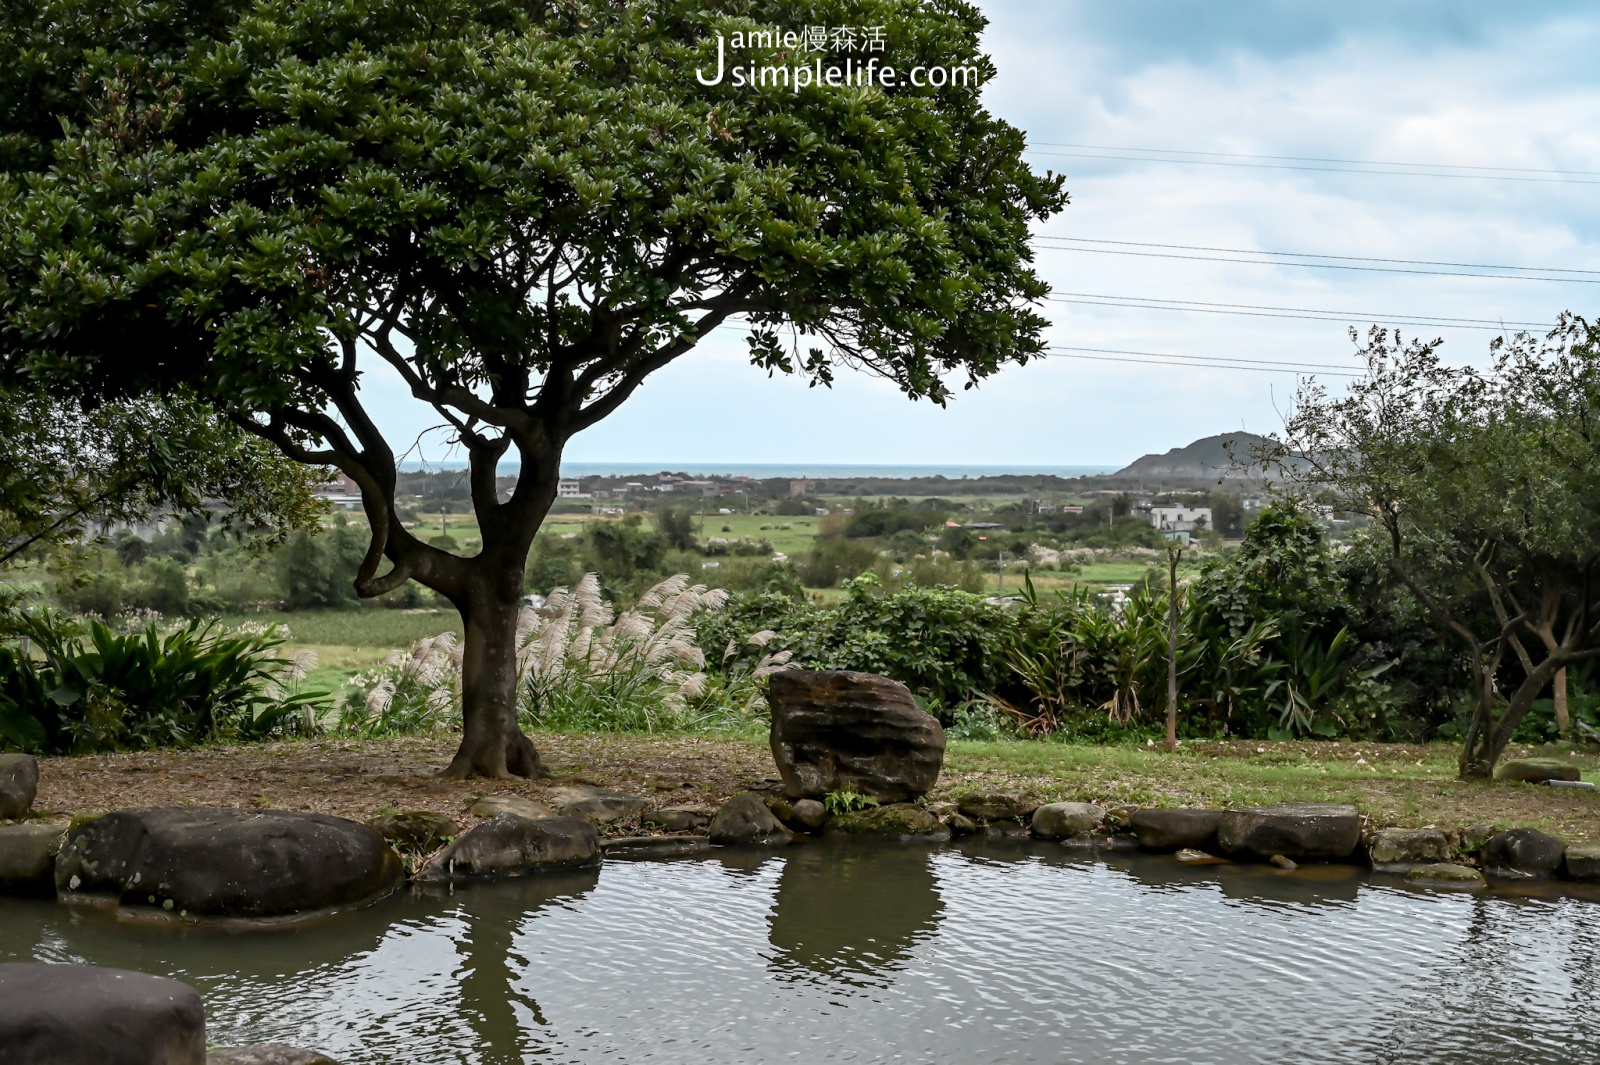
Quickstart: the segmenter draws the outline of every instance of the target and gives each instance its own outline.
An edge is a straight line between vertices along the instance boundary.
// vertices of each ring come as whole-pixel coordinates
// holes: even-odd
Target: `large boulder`
[[[1060,802],[1041,806],[1033,812],[1030,826],[1034,835],[1044,839],[1067,839],[1092,831],[1102,823],[1106,816],[1105,808],[1094,804],[1075,802]]]
[[[968,792],[958,799],[958,811],[969,818],[993,821],[1027,818],[1041,805],[1037,798],[1026,794],[998,791]]]
[[[206,1065],[340,1065],[336,1060],[319,1051],[302,1049],[284,1044],[263,1044],[252,1046],[214,1049],[206,1056]]]
[[[0,754],[0,820],[26,818],[36,797],[39,780],[39,767],[36,759],[28,754]]]
[[[782,845],[790,842],[789,832],[760,796],[753,793],[743,793],[728,800],[717,812],[710,823],[709,836],[711,843],[721,846],[763,846]]]
[[[367,821],[385,840],[398,848],[426,853],[446,844],[456,836],[459,828],[453,818],[439,812],[420,810],[392,810],[380,813]]]
[[[128,906],[155,907],[190,916],[273,917],[364,902],[390,892],[404,874],[398,855],[372,827],[329,815],[287,811],[198,808],[148,808],[116,811],[71,829],[55,863],[56,889],[69,895],[109,896]]]
[[[1600,880],[1600,845],[1573,845],[1567,847],[1565,853],[1565,863],[1567,875],[1575,880],[1588,881]]]
[[[943,841],[951,838],[951,830],[929,811],[915,804],[901,803],[863,809],[837,815],[830,819],[827,826],[829,833],[860,837],[906,841]]]
[[[1205,849],[1214,845],[1221,812],[1216,810],[1169,808],[1147,808],[1132,812],[1128,817],[1129,824],[1141,847],[1149,850],[1172,851],[1183,849]]]
[[[203,1004],[198,992],[177,980],[127,970],[68,964],[0,963],[0,1065],[204,1065],[206,1058]]]
[[[1435,829],[1386,828],[1375,833],[1370,844],[1369,855],[1373,869],[1380,872],[1405,873],[1418,865],[1448,863],[1454,851],[1450,841],[1442,831]]]
[[[1277,855],[1299,860],[1336,860],[1348,858],[1355,850],[1360,840],[1360,819],[1355,807],[1329,804],[1296,803],[1265,807],[1224,810],[1218,822],[1218,845],[1227,854],[1265,860]]]
[[[605,823],[637,815],[647,807],[649,801],[642,796],[585,784],[561,786],[547,793],[546,799],[553,804],[560,815],[581,817],[596,823]]]
[[[66,824],[25,823],[0,827],[0,895],[53,897],[56,890],[54,876],[55,858],[61,847],[67,828]]]
[[[844,671],[785,670],[770,676],[771,748],[789,798],[824,799],[830,792],[849,791],[891,804],[916,799],[930,790],[937,781],[945,750],[945,735],[937,720],[920,709],[906,686],[874,674]]]
[[[532,820],[505,812],[475,826],[438,854],[418,876],[420,880],[437,881],[516,876],[592,866],[601,862],[600,840],[592,823],[583,818],[567,816]]]
[[[1534,783],[1542,783],[1549,780],[1576,781],[1581,780],[1581,771],[1579,767],[1555,758],[1525,758],[1505,761],[1495,771],[1495,780]]]
[[[1561,839],[1531,828],[1515,828],[1498,833],[1487,842],[1482,853],[1483,870],[1489,875],[1502,878],[1544,878],[1553,876],[1561,869],[1566,845]]]

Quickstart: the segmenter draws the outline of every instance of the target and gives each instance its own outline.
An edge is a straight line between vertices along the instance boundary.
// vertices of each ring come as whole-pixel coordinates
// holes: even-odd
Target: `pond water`
[[[679,1063],[817,1062],[1280,1063],[1562,1063],[1600,1060],[1600,905],[1583,897],[1422,894],[1350,867],[1189,866],[1164,856],[1114,854],[1092,859],[1053,844],[1021,843],[931,848],[832,843],[664,862],[609,862],[602,871],[400,895],[367,909],[291,929],[230,931],[123,921],[44,902],[0,901],[0,959],[87,962],[178,976],[203,992],[212,1044],[282,1041],[325,1049],[345,1063]]]

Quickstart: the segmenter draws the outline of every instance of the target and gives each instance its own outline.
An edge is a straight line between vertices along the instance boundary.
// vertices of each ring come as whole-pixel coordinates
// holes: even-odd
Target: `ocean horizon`
[[[877,464],[698,462],[647,461],[643,462],[562,462],[561,476],[570,477],[602,476],[606,477],[651,476],[666,472],[686,474],[693,477],[808,478],[825,479],[880,478],[901,479],[942,477],[951,481],[990,476],[1055,476],[1070,478],[1115,473],[1121,465],[942,464]],[[439,471],[466,469],[467,463],[462,458],[429,462],[414,459],[400,462],[401,470],[413,472],[424,469]],[[499,469],[502,476],[514,475],[520,464],[501,463]]]

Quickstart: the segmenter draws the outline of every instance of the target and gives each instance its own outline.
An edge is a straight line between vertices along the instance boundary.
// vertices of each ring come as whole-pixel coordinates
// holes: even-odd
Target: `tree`
[[[792,21],[794,6],[779,0],[733,0],[710,9],[692,0],[220,0],[173,2],[35,0],[5,6],[0,29],[0,361],[65,395],[152,395],[178,382],[297,461],[338,467],[358,483],[372,538],[354,585],[367,598],[415,580],[447,597],[464,617],[463,739],[448,774],[540,775],[538,752],[516,726],[515,627],[529,546],[555,497],[562,448],[723,323],[746,325],[752,364],[827,385],[840,364],[877,373],[933,403],[1043,352],[1043,319],[1031,306],[1048,292],[1031,267],[1027,227],[1066,205],[1059,177],[1035,174],[1022,160],[1023,135],[982,108],[980,83],[993,67],[977,50],[984,17],[964,0],[818,0],[804,8],[807,24],[881,26],[901,82],[801,86],[791,70],[854,57],[802,54],[769,32]],[[482,551],[464,558],[418,539],[395,513],[395,453],[365,404],[360,384],[377,362],[434,410],[467,454]],[[785,75],[704,85],[729,40],[733,62]],[[911,84],[909,70],[962,62],[979,74],[940,87]],[[496,465],[509,457],[521,471],[508,498],[496,493]]]
[[[217,509],[225,527],[275,540],[293,529],[315,526],[320,512],[310,490],[321,473],[292,461],[187,396],[118,401],[91,407],[74,399],[53,397],[23,381],[0,387],[0,567],[33,549],[79,542],[98,527],[142,521],[158,514],[181,514],[204,525],[203,511]]]
[[[1462,646],[1471,671],[1475,701],[1460,759],[1461,777],[1486,779],[1534,702],[1564,668],[1600,655],[1600,545],[1593,532],[1600,524],[1600,332],[1578,317],[1564,316],[1559,327],[1543,340],[1522,335],[1507,345],[1496,340],[1494,365],[1487,372],[1446,366],[1437,357],[1437,343],[1402,346],[1399,335],[1373,329],[1364,352],[1368,373],[1339,398],[1313,382],[1302,385],[1273,458],[1302,457],[1301,488],[1320,502],[1367,515],[1381,531],[1389,573],[1424,605],[1437,632]]]

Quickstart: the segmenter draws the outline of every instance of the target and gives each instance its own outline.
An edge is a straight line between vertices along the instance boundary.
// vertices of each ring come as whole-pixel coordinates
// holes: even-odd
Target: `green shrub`
[[[219,739],[253,739],[311,728],[330,704],[326,693],[293,690],[311,662],[279,657],[271,652],[283,642],[272,629],[257,633],[229,632],[214,622],[193,621],[165,633],[152,621],[136,632],[120,633],[98,619],[77,622],[49,611],[12,616],[8,624],[12,635],[27,639],[29,650],[15,640],[0,645],[0,736],[15,747],[50,754],[187,746]]]

